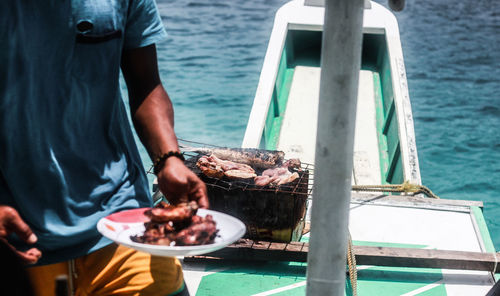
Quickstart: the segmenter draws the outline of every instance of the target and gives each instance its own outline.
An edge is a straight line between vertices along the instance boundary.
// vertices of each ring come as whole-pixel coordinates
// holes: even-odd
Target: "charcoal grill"
[[[205,154],[193,152],[184,152],[187,166],[191,169],[206,183],[211,209],[229,214],[240,219],[247,227],[246,238],[284,242],[298,241],[301,237],[305,224],[305,216],[307,209],[307,199],[312,195],[313,165],[309,164],[302,164],[300,169],[292,170],[299,174],[299,178],[289,183],[278,186],[255,186],[253,179],[246,180],[242,179],[234,180],[213,178],[205,176],[196,165],[197,160]],[[260,175],[263,170],[256,169],[256,173]]]

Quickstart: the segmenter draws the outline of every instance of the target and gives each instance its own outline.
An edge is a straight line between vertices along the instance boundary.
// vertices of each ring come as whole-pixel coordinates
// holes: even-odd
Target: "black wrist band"
[[[157,158],[156,159],[154,162],[153,167],[153,171],[156,176],[163,167],[166,160],[170,157],[176,157],[183,161],[185,161],[185,159],[181,152],[175,151],[170,151],[168,152],[163,154]]]

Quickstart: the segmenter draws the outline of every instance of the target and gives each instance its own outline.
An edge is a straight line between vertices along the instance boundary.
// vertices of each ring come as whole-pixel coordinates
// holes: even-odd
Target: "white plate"
[[[198,216],[204,217],[208,214],[212,216],[215,222],[218,233],[214,243],[210,244],[193,246],[164,246],[138,243],[131,240],[130,236],[143,234],[145,229],[144,224],[148,219],[144,214],[147,208],[143,208],[119,212],[108,216],[99,220],[97,227],[98,231],[104,236],[114,241],[119,244],[144,252],[159,256],[173,257],[178,256],[190,256],[199,255],[215,251],[225,247],[241,238],[245,234],[246,228],[244,224],[239,220],[229,215],[216,211],[200,209],[196,212]]]

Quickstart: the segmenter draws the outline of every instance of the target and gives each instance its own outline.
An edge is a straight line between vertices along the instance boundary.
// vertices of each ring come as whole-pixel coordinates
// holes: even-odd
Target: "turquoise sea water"
[[[396,14],[400,28],[414,118],[420,164],[423,183],[443,198],[481,200],[485,205],[484,213],[496,247],[500,250],[500,198],[500,82],[500,0],[441,0],[437,1],[408,1],[405,11]],[[169,37],[167,41],[158,45],[160,71],[163,82],[174,104],[176,129],[178,137],[201,142],[229,146],[240,146],[256,89],[276,10],[287,1],[279,0],[233,1],[211,0],[187,0],[173,1],[157,0]],[[151,163],[143,149],[144,166],[149,167]]]

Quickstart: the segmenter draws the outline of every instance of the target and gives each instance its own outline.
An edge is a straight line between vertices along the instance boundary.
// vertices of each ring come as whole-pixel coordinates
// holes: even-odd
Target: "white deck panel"
[[[316,145],[317,116],[318,112],[320,76],[320,67],[315,67],[296,66],[291,85],[286,109],[281,128],[279,141],[277,145],[277,150],[281,150],[285,152],[286,158],[298,158],[303,162],[313,164]]]
[[[349,227],[353,240],[360,241],[414,245],[423,246],[422,248],[445,250],[482,252],[480,234],[476,232],[472,216],[469,212],[434,210],[418,208],[411,208],[387,206],[351,204]],[[448,294],[460,296],[473,295],[485,295],[494,283],[490,272],[476,271],[446,270],[442,269],[443,278],[439,284],[444,283]]]
[[[297,158],[306,163],[314,163],[315,157],[317,121],[318,105],[319,98],[320,68],[316,67],[296,66],[293,77],[286,109],[281,128],[279,141],[276,149],[284,151],[287,158]],[[353,161],[353,184],[381,184],[381,179],[378,141],[376,127],[376,116],[373,77],[373,72],[360,70],[357,112],[356,122]]]
[[[380,165],[379,146],[377,132],[376,118],[375,95],[373,77],[373,71],[360,70],[356,118],[353,160],[353,184],[363,185],[382,184],[381,178]]]
[[[350,229],[354,240],[359,240],[377,242],[424,245],[431,248],[446,250],[467,251],[481,252],[481,248],[472,222],[470,213],[416,208],[372,205],[351,204],[350,217]]]

